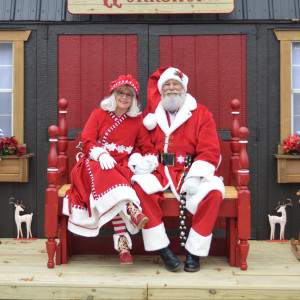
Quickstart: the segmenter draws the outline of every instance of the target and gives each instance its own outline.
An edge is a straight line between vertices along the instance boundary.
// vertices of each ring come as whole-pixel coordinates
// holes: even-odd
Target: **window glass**
[[[9,137],[13,135],[12,132],[12,118],[9,116],[0,116],[0,135],[3,135],[3,137]]]
[[[12,43],[0,43],[0,108],[1,106],[0,113],[0,137],[13,136],[13,127],[12,123],[13,119],[13,106],[12,102],[13,84],[13,48]]]
[[[300,42],[292,42],[292,89],[300,89]]]
[[[300,42],[292,42],[292,63],[293,65],[297,65],[300,66]]]
[[[297,133],[298,131],[300,134],[300,93],[294,93],[293,96],[293,116],[294,114],[293,123],[293,134]]]
[[[6,43],[0,42],[0,65],[12,65],[13,60],[12,59],[12,43]]]
[[[1,109],[0,111],[0,115],[12,115],[12,93],[6,92],[0,92],[0,105]]]
[[[11,89],[13,88],[12,83],[13,82],[12,79],[13,71],[12,66],[0,66],[0,91],[1,93],[1,89]]]

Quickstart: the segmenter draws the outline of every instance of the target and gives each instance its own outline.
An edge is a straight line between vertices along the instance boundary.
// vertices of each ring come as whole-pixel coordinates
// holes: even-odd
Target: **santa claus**
[[[160,164],[156,171],[151,174],[133,175],[132,180],[135,190],[140,200],[143,211],[149,219],[142,231],[145,249],[150,251],[158,250],[161,257],[169,271],[179,271],[182,267],[182,263],[169,247],[170,242],[162,219],[162,212],[160,206],[160,201],[169,201],[163,197],[163,192],[170,188],[177,199],[180,206],[181,245],[186,251],[186,260],[183,269],[188,272],[197,272],[200,268],[199,258],[208,255],[212,238],[212,232],[225,191],[224,185],[221,179],[214,174],[221,160],[217,131],[212,115],[206,107],[198,103],[191,95],[187,93],[188,77],[177,68],[169,67],[164,67],[157,70],[149,79],[147,113],[144,119],[143,123],[150,133],[152,141],[159,155]],[[192,226],[188,235],[185,223],[185,208],[193,214]],[[130,166],[133,171],[138,166],[131,163]]]

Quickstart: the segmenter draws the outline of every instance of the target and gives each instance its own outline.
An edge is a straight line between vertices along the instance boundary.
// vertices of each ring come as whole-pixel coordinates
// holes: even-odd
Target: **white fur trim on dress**
[[[186,177],[186,179],[190,177],[202,177],[206,179],[206,180],[210,180],[213,178],[216,168],[211,164],[205,161],[199,160],[195,161],[194,161]]]
[[[90,159],[95,161],[99,161],[99,155],[103,153],[109,153],[106,150],[100,147],[94,147],[90,150],[89,157]]]
[[[113,235],[114,245],[114,249],[117,251],[119,251],[119,240],[121,236],[116,234]],[[132,249],[132,241],[128,233],[126,232],[124,235],[128,242],[128,245],[129,249]]]
[[[143,120],[143,123],[146,128],[151,131],[152,130],[157,126],[157,122],[156,117],[153,113],[149,113]]]
[[[141,211],[140,202],[134,190],[128,186],[117,186],[101,196],[97,199],[94,199],[93,194],[90,194],[90,203],[91,217],[89,217],[89,213],[87,209],[82,207],[72,205],[71,209],[73,213],[69,215],[68,224],[68,229],[72,232],[79,235],[90,237],[97,236],[101,227],[112,219],[118,214],[122,217],[128,230],[132,235],[139,231],[136,226],[132,223],[129,214],[128,216],[126,204],[129,201],[133,202]],[[64,214],[68,215],[68,199],[64,197],[64,205],[63,203]]]
[[[209,192],[216,190],[220,191],[222,194],[223,200],[225,196],[225,187],[223,182],[219,177],[215,176],[213,176],[212,180],[208,181],[204,179],[201,180],[197,193],[192,195],[188,194],[186,196],[186,206],[187,210],[191,212],[193,214],[195,214],[198,208],[199,203],[206,197]]]
[[[156,193],[163,190],[167,189],[167,187],[163,188],[158,179],[152,174],[145,174],[143,175],[133,175],[131,179],[132,186],[134,183],[138,183],[141,187],[147,194],[151,194]]]
[[[161,224],[155,227],[148,229],[142,229],[142,233],[143,237],[144,245],[146,251],[154,251],[162,249],[168,246],[170,242],[168,237],[163,223],[161,223]]]
[[[212,234],[206,237],[200,235],[192,228],[191,227],[189,234],[185,247],[187,251],[194,255],[204,257],[208,256],[212,238]]]

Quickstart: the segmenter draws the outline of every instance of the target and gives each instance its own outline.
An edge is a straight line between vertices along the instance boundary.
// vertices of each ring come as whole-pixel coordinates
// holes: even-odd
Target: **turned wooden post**
[[[250,193],[248,189],[249,177],[249,161],[247,151],[247,138],[249,134],[249,130],[245,127],[240,127],[240,138],[241,136],[240,144],[239,163],[240,167],[238,171],[239,188],[238,195],[238,238],[240,241],[239,245],[240,255],[240,266],[241,270],[247,270],[247,262],[246,262],[249,250],[249,246],[248,239],[250,238],[251,230],[251,226]]]
[[[235,186],[239,185],[238,184],[238,176],[237,171],[239,168],[239,157],[240,143],[239,145],[240,137],[239,129],[240,129],[238,117],[239,117],[239,115],[240,102],[238,99],[234,99],[231,101],[232,115],[231,135],[230,144],[231,151],[230,162],[230,185]]]
[[[48,132],[50,136],[49,143],[50,141],[50,149],[49,153],[48,158],[47,179],[49,183],[48,187],[46,190],[45,216],[45,235],[48,239],[46,245],[48,256],[48,262],[47,264],[48,268],[54,268],[54,258],[56,247],[56,243],[55,239],[57,235],[58,215],[58,205],[57,201],[58,197],[58,192],[56,184],[58,177],[58,159],[57,152],[56,148],[58,131],[58,127],[54,125],[49,127]]]
[[[58,135],[59,133],[58,142],[58,162],[59,176],[58,185],[62,186],[62,185],[67,183],[68,181],[68,158],[66,153],[68,146],[68,140],[67,136],[68,132],[67,122],[66,120],[68,101],[63,98],[58,101],[59,113],[59,120]]]

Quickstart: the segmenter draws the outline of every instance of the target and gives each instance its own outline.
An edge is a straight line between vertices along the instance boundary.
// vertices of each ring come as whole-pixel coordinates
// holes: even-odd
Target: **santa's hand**
[[[201,180],[201,177],[188,177],[184,182],[181,189],[180,193],[185,192],[192,195],[197,193]]]
[[[111,157],[108,153],[104,153],[99,156],[100,167],[101,165],[102,170],[106,170],[114,168],[114,164],[116,164],[116,162],[113,157]]]

